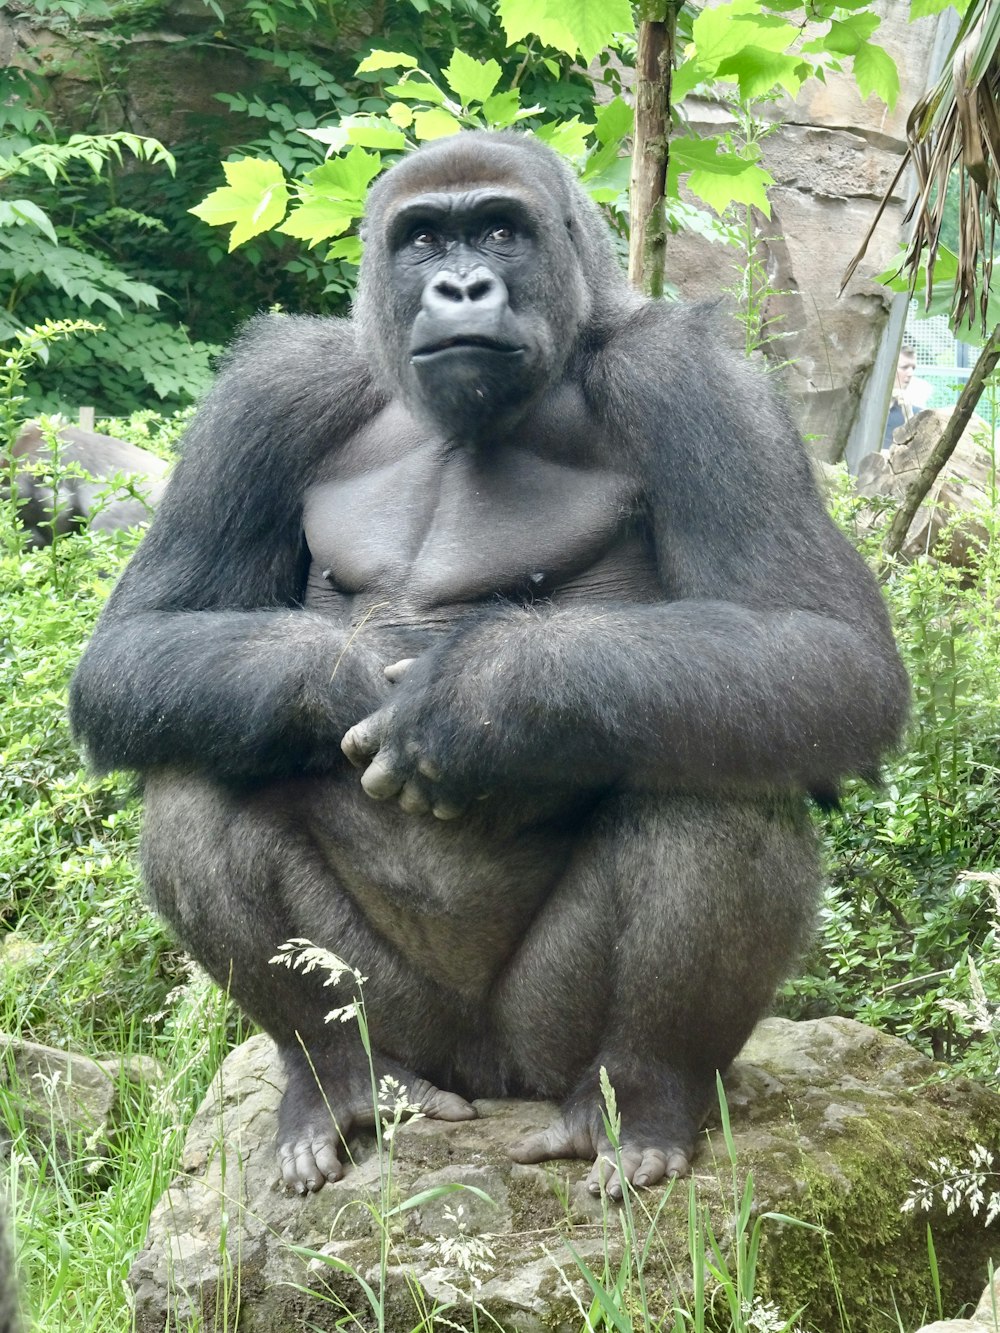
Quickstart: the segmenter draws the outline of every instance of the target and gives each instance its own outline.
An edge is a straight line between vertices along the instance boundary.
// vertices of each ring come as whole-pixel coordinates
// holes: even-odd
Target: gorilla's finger
[[[402,659],[389,665],[384,668],[384,675],[390,682],[395,684],[402,680],[406,673],[416,660],[415,657]]]
[[[349,729],[341,741],[341,749],[354,767],[363,768],[378,751],[380,747],[381,724],[378,713],[369,716]]]
[[[437,799],[432,806],[432,812],[435,818],[442,821],[450,821],[461,817],[468,808],[467,804],[452,801],[444,799]]]
[[[410,778],[403,786],[398,799],[401,808],[408,814],[428,814],[431,809],[431,804],[423,785],[418,779]]]
[[[379,800],[391,799],[399,794],[405,782],[405,774],[390,755],[381,749],[362,775],[361,784],[366,793],[374,799]]]

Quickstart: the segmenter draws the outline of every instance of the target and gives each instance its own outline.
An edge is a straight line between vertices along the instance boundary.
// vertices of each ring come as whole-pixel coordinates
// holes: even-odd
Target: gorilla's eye
[[[515,233],[513,227],[505,223],[500,223],[494,225],[488,229],[485,239],[489,242],[502,244],[512,241]]]
[[[438,245],[438,236],[434,231],[426,227],[418,227],[411,235],[410,240],[410,244],[417,249],[423,249],[436,248]]]

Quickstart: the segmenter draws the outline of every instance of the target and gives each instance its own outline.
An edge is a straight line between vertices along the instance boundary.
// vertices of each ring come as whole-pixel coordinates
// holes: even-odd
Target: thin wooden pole
[[[630,193],[630,226],[629,279],[636,288],[654,297],[662,296],[665,268],[666,228],[663,205],[669,154],[671,119],[670,89],[676,37],[677,0],[641,0],[639,17],[635,93],[635,118]]]

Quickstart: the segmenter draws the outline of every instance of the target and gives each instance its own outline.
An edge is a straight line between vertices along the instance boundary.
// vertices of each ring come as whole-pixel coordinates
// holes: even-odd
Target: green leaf
[[[623,138],[632,132],[634,121],[634,111],[621,97],[617,97],[601,108],[596,119],[595,131],[598,141],[602,144],[619,144]]]
[[[0,201],[0,227],[6,226],[29,225],[36,227],[46,235],[54,244],[58,244],[58,238],[50,218],[38,205],[27,199],[14,199],[7,201]]]
[[[970,0],[911,0],[910,7],[910,21],[937,14],[952,5],[963,17],[968,8]]]
[[[720,61],[739,54],[748,45],[772,51],[785,51],[796,41],[800,34],[797,27],[776,16],[762,14],[759,10],[757,0],[731,0],[715,8],[701,10],[691,27],[696,59],[703,67],[714,70]]]
[[[426,111],[416,111],[414,117],[414,132],[417,139],[423,141],[434,140],[460,132],[461,127],[460,122],[448,111],[442,108],[433,108]]]
[[[329,248],[326,255],[326,260],[347,262],[356,266],[360,265],[363,247],[360,237],[356,235],[351,235],[334,242]]]
[[[809,66],[798,57],[768,50],[757,46],[750,45],[745,47],[736,55],[728,57],[719,63],[715,74],[725,82],[728,76],[734,76],[739,85],[741,100],[750,100],[770,92],[779,86],[785,88],[792,97],[796,96],[810,72]]]
[[[587,64],[618,35],[634,33],[634,21],[629,0],[498,0],[498,13],[510,45],[529,35],[536,35],[546,44],[575,57],[578,52]]]
[[[854,55],[861,46],[881,24],[878,15],[867,12],[858,14],[846,19],[832,22],[828,33],[822,38],[818,39],[821,44],[820,48],[840,55]]]
[[[306,174],[304,184],[316,195],[322,194],[333,199],[362,202],[365,198],[369,184],[380,172],[382,165],[380,155],[366,152],[363,148],[356,147],[343,157],[330,159]]]
[[[496,128],[504,128],[516,122],[521,112],[519,90],[513,89],[506,92],[495,94],[484,101],[482,109],[488,124]]]
[[[420,101],[439,106],[443,105],[447,100],[446,93],[426,77],[408,79],[401,83],[387,87],[385,91],[386,95],[402,98],[410,102]]]
[[[356,70],[357,74],[390,70],[416,68],[419,63],[415,57],[406,53],[381,50],[374,50],[360,62]]]
[[[413,111],[405,103],[396,101],[387,108],[387,116],[392,123],[402,129],[409,128],[413,122]]]
[[[882,47],[872,43],[863,43],[855,53],[853,65],[854,77],[863,100],[874,94],[891,110],[897,101],[900,89],[898,69],[894,61]]]
[[[719,139],[696,139],[681,137],[671,142],[668,170],[668,193],[676,196],[678,176],[687,174],[687,188],[721,215],[732,203],[756,207],[766,216],[770,217],[770,206],[766,191],[774,182],[770,174],[755,161],[740,157],[733,153],[719,153]]]
[[[361,214],[361,210],[344,201],[323,197],[315,197],[304,202],[290,213],[288,217],[276,230],[283,234],[306,241],[310,249],[321,241],[343,234]]]
[[[276,226],[284,217],[288,203],[288,193],[283,172],[277,163],[271,160],[246,158],[238,161],[222,163],[228,185],[211,192],[201,203],[189,211],[211,225],[220,226],[233,223],[228,248],[230,252],[249,239]]]
[[[449,85],[464,108],[473,103],[484,103],[494,92],[502,74],[501,66],[493,59],[481,63],[456,48],[449,64],[443,71]]]
[[[344,130],[348,143],[365,148],[394,151],[400,151],[406,147],[406,139],[401,129],[389,119],[382,117],[365,115],[345,116],[341,121],[340,128]]]
[[[563,156],[574,161],[582,159],[586,152],[586,141],[594,127],[580,121],[579,117],[575,115],[571,120],[558,122],[549,122],[538,127],[534,132],[536,137]]]

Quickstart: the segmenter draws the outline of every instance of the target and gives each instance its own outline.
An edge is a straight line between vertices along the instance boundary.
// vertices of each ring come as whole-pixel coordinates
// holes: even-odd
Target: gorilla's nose
[[[461,275],[448,271],[441,271],[425,290],[423,303],[428,313],[445,318],[453,317],[460,310],[468,310],[472,306],[478,316],[497,312],[507,305],[507,290],[502,280],[485,268],[480,267]]]

